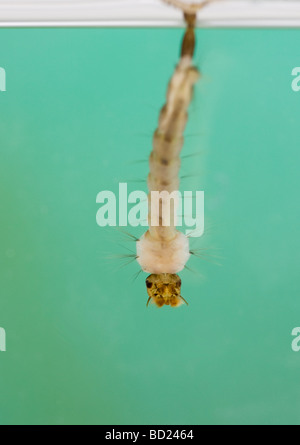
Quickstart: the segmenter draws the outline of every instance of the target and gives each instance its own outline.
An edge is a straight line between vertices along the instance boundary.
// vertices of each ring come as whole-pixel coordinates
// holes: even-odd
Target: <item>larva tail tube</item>
[[[177,8],[181,9],[184,13],[195,14],[201,9],[205,6],[213,1],[217,1],[215,0],[203,0],[202,2],[196,3],[188,3],[181,0],[163,0],[164,2],[169,4]]]
[[[149,192],[148,199],[149,211],[148,215],[149,229],[137,242],[137,260],[143,271],[151,274],[146,281],[149,298],[159,307],[165,304],[175,307],[186,301],[180,296],[181,280],[176,274],[183,269],[190,256],[189,241],[185,235],[176,229],[177,193],[179,185],[180,154],[184,141],[183,134],[188,116],[187,111],[192,98],[193,88],[199,77],[199,72],[192,64],[192,57],[194,52],[195,42],[194,28],[196,20],[195,14],[185,13],[187,28],[183,40],[181,50],[181,57],[168,86],[166,103],[160,113],[158,127],[154,134],[153,141],[153,149],[150,155],[149,162],[150,172],[148,176],[148,186]]]

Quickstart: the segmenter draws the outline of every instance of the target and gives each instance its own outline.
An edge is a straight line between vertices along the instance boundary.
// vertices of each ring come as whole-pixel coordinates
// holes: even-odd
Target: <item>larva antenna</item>
[[[187,306],[189,306],[188,302],[180,295],[180,297]]]
[[[182,10],[184,13],[189,14],[195,15],[197,12],[209,4],[217,0],[205,0],[200,3],[188,3],[181,0],[163,0],[163,2],[164,2]]]

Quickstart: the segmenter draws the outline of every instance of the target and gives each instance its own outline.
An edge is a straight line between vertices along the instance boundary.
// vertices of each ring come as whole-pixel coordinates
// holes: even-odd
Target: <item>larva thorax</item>
[[[137,242],[137,260],[143,271],[153,274],[146,280],[148,294],[159,307],[166,303],[175,306],[179,306],[181,280],[176,274],[183,269],[190,256],[188,237],[176,229],[176,212],[177,194],[179,187],[180,154],[184,141],[183,134],[187,121],[188,115],[187,111],[192,98],[193,87],[199,76],[197,69],[192,66],[192,56],[194,51],[195,41],[194,31],[195,15],[184,15],[188,25],[182,44],[181,57],[168,86],[166,102],[160,113],[158,127],[153,136],[153,149],[150,155],[149,162],[150,172],[148,176],[149,229]],[[149,282],[156,288],[156,294],[149,290]]]

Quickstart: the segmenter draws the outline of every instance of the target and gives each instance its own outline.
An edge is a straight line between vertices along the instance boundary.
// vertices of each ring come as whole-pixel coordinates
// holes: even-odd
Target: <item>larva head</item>
[[[147,305],[151,300],[157,307],[161,307],[165,305],[169,305],[172,307],[177,307],[187,302],[181,297],[181,281],[180,277],[176,274],[170,274],[166,273],[164,274],[153,274],[147,277],[146,282],[147,292],[149,297]]]

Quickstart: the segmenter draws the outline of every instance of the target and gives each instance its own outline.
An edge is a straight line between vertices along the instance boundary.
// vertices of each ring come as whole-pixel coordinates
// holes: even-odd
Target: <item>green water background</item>
[[[123,259],[107,259],[111,254],[127,254],[134,246],[115,229],[102,229],[96,225],[96,194],[102,190],[118,191],[118,182],[145,180],[148,168],[146,161],[168,81],[176,63],[182,29],[1,29],[0,34],[0,64],[7,72],[7,92],[0,94],[0,323],[7,333],[7,352],[0,352],[0,424],[252,424],[300,423],[300,355],[291,350],[291,330],[300,324],[299,297],[299,229],[300,95],[291,90],[291,69],[300,65],[299,30],[199,30],[195,62],[202,70],[202,80],[196,87],[183,154],[201,153],[183,161],[183,175],[199,174],[182,182],[182,189],[205,190],[207,235],[193,244],[209,248],[210,259],[222,266],[195,258],[188,265],[197,272],[182,272],[183,295],[191,304],[178,310],[146,308],[145,273],[133,281],[137,264],[121,267]],[[129,182],[130,190],[146,188],[143,182]],[[128,228],[131,233],[139,236],[141,229]]]

